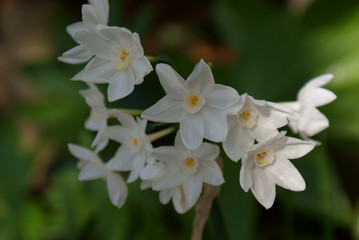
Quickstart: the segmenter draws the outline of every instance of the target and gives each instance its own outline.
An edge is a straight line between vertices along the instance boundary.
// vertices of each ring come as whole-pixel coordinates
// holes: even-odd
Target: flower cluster
[[[189,77],[185,80],[169,64],[150,62],[144,54],[139,35],[125,28],[107,26],[109,6],[107,0],[90,0],[89,4],[82,5],[82,22],[74,23],[67,28],[68,32],[79,45],[64,53],[58,60],[72,64],[89,62],[83,70],[74,76],[72,80],[79,80],[87,83],[89,88],[80,92],[91,109],[91,113],[85,124],[85,128],[97,132],[92,144],[93,151],[70,143],[69,150],[79,160],[80,180],[88,180],[101,178],[106,181],[110,198],[113,204],[120,207],[124,204],[127,196],[127,186],[119,172],[129,172],[127,183],[140,179],[142,189],[151,188],[159,193],[161,203],[166,204],[171,200],[177,212],[184,213],[193,207],[201,196],[204,182],[217,187],[224,183],[224,177],[216,160],[221,153],[218,144],[222,143],[225,154],[234,162],[241,161],[242,166],[239,174],[240,184],[244,191],[251,190],[256,199],[266,208],[270,208],[274,202],[276,185],[294,191],[301,191],[305,189],[305,182],[301,175],[289,159],[300,158],[312,150],[317,142],[309,138],[328,127],[328,119],[316,108],[334,100],[337,96],[322,87],[330,81],[333,76],[329,74],[323,75],[308,82],[299,92],[297,101],[293,102],[277,103],[256,99],[245,93],[241,95],[233,88],[215,83],[211,68],[203,59],[198,62]],[[160,82],[166,93],[164,97],[135,117],[124,110],[106,108],[105,98],[95,84],[108,84],[107,93],[107,100],[112,102],[127,96],[134,91],[134,86],[142,83],[146,75],[153,70],[153,64]],[[105,163],[99,157],[99,153],[105,149],[110,140],[117,142],[119,147],[114,156]],[[173,145],[153,148],[152,142],[177,130]],[[171,127],[147,134],[147,121],[162,123],[169,123]],[[286,136],[286,132],[279,129],[287,125],[305,140]],[[117,118],[118,125],[110,125],[108,118]]]

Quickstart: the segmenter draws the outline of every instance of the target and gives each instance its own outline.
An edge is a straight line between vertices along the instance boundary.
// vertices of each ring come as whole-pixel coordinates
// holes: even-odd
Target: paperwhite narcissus
[[[202,59],[195,67],[192,73],[186,81],[179,75],[176,72],[173,68],[166,64],[157,64],[156,69],[160,81],[167,95],[152,106],[144,111],[141,116],[146,119],[159,122],[180,123],[180,132],[183,142],[188,149],[197,149],[205,138],[215,142],[220,142],[225,140],[228,131],[227,120],[227,110],[238,101],[239,97],[237,91],[232,88],[219,84],[215,84],[211,70]]]
[[[132,33],[128,30],[124,28],[103,26],[104,25],[97,25],[97,32],[88,32],[84,31],[76,33],[75,39],[79,42],[95,56],[86,66],[82,71],[73,77],[73,80],[80,80],[85,82],[98,83],[108,83],[108,101],[114,101],[126,97],[134,90],[134,86],[142,83],[145,75],[149,74],[153,69],[149,61],[145,56],[137,33]]]
[[[325,115],[320,112],[316,107],[322,106],[328,104],[336,99],[336,95],[332,92],[321,87],[325,85],[333,78],[333,74],[325,74],[311,80],[302,87],[298,92],[297,101],[293,102],[288,102],[280,103],[285,106],[292,109],[300,114],[300,118],[296,119],[290,118],[289,126],[295,133],[299,132],[300,135],[305,139],[317,134],[329,126],[329,122]]]
[[[152,186],[154,190],[161,191],[181,186],[183,189],[185,200],[189,208],[193,207],[201,194],[204,182],[216,186],[221,185],[224,181],[221,170],[215,160],[219,154],[219,148],[215,145],[207,143],[203,143],[195,150],[188,149],[183,143],[179,133],[177,133],[174,146],[164,146],[157,148],[152,151],[152,156],[163,164],[159,172],[156,173],[158,177],[153,178],[152,171],[143,172],[141,175],[142,179],[152,179]]]
[[[230,159],[237,162],[245,154],[246,150],[252,146],[256,140],[262,142],[273,137],[279,133],[278,128],[285,126],[288,122],[288,117],[292,117],[294,118],[299,117],[295,112],[278,104],[262,100],[257,100],[246,94],[242,94],[237,104],[234,112],[228,115],[228,126],[229,130],[227,138],[223,143],[224,150]]]
[[[120,174],[113,172],[113,169],[108,166],[108,164],[104,164],[100,158],[94,153],[83,147],[73,144],[69,144],[68,147],[72,155],[79,159],[78,165],[77,165],[80,170],[79,176],[79,180],[83,181],[97,179],[101,178],[105,180],[107,185],[108,192],[111,202],[116,206],[120,208],[125,203],[128,193],[127,186]]]
[[[137,118],[137,122],[131,115],[117,111],[113,111],[114,115],[122,125],[108,127],[104,130],[104,134],[111,139],[121,143],[121,145],[118,149],[115,155],[108,163],[111,168],[119,171],[131,171],[129,177],[127,181],[132,182],[136,180],[140,175],[141,172],[144,167],[146,162],[149,162],[153,159],[150,154],[152,150],[152,145],[149,140],[145,132],[147,121]]]
[[[68,26],[66,29],[70,36],[76,41],[75,37],[76,33],[83,31],[96,31],[96,25],[99,24],[107,25],[109,16],[109,7],[108,0],[89,0],[89,4],[84,4],[82,7],[82,22],[77,22]],[[93,53],[87,50],[81,43],[77,41],[79,45],[63,53],[58,59],[63,62],[71,64],[77,64],[84,63],[88,61],[93,57]]]
[[[108,142],[108,138],[103,134],[103,130],[107,127],[107,120],[109,116],[110,112],[105,106],[103,94],[99,90],[94,84],[88,84],[89,89],[81,90],[80,93],[85,99],[87,105],[91,107],[91,112],[89,118],[86,120],[85,125],[86,128],[93,131],[97,131],[96,137],[92,143],[92,147],[96,147],[95,152],[99,152],[106,147]]]
[[[275,189],[275,185],[294,191],[303,191],[306,187],[305,182],[301,175],[289,159],[296,159],[303,156],[312,150],[315,146],[315,143],[285,136],[286,132],[280,132],[279,134],[268,140],[268,141],[256,144],[250,149],[246,153],[242,159],[242,166],[240,172],[240,184],[243,190],[247,192],[250,189],[258,201],[267,209],[273,205],[276,193]]]

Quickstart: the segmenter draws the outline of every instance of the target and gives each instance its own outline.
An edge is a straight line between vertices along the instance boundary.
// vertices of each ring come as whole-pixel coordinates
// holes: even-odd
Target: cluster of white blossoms
[[[89,180],[101,178],[106,181],[111,202],[119,208],[124,204],[127,196],[127,185],[119,172],[128,172],[127,184],[140,179],[142,189],[151,188],[159,193],[161,203],[165,204],[172,200],[177,212],[184,213],[193,207],[201,195],[204,183],[219,187],[225,181],[221,170],[216,160],[220,155],[218,144],[222,143],[225,154],[234,162],[241,160],[239,182],[244,191],[251,190],[256,199],[266,208],[270,208],[274,202],[276,185],[294,191],[301,191],[305,189],[305,181],[290,160],[302,157],[313,149],[319,143],[308,138],[329,127],[328,119],[316,108],[334,100],[337,96],[322,87],[334,77],[329,74],[323,75],[308,82],[299,92],[297,101],[278,103],[255,99],[247,94],[240,94],[233,88],[215,83],[211,69],[204,60],[200,60],[186,81],[168,64],[152,62],[145,55],[138,35],[124,28],[107,26],[109,8],[107,0],[90,0],[89,4],[82,5],[82,21],[71,25],[66,29],[79,45],[64,53],[59,59],[64,62],[74,64],[89,62],[73,79],[86,82],[89,88],[80,92],[91,109],[91,113],[85,124],[85,128],[97,132],[92,144],[93,151],[70,143],[69,150],[79,160],[80,180]],[[134,91],[134,86],[142,83],[146,75],[153,70],[152,63],[166,93],[164,97],[135,117],[124,110],[106,108],[105,98],[95,84],[108,84],[107,100],[111,102],[126,97]],[[119,146],[114,156],[104,163],[98,154],[106,148],[110,140],[117,142]],[[178,129],[173,145],[153,148],[152,142]],[[169,128],[146,134],[147,121],[171,124]],[[286,125],[305,140],[285,136],[287,132],[278,130]],[[109,124],[108,118],[117,118],[118,125]]]

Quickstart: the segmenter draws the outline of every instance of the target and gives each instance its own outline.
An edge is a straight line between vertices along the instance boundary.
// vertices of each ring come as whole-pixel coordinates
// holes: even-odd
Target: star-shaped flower
[[[237,162],[245,154],[246,150],[252,146],[256,140],[259,142],[266,141],[279,133],[278,128],[285,126],[288,122],[288,117],[298,117],[296,113],[289,109],[278,104],[262,100],[257,100],[246,94],[242,94],[236,105],[235,111],[228,116],[228,122],[229,130],[227,138],[223,143],[224,150],[230,159]]]
[[[244,191],[248,191],[250,189],[258,201],[267,209],[273,205],[276,193],[275,190],[275,185],[294,191],[303,191],[306,187],[305,182],[301,175],[292,163],[287,159],[296,159],[302,157],[314,148],[315,143],[285,136],[285,132],[280,132],[279,134],[268,140],[268,141],[256,144],[245,154],[242,160],[242,166],[240,172],[240,184]]]
[[[95,56],[80,73],[73,77],[73,80],[81,80],[86,82],[99,83],[108,83],[108,101],[114,101],[123,98],[130,94],[133,90],[135,85],[141,84],[143,81],[145,76],[153,70],[151,64],[144,55],[143,49],[140,43],[139,37],[137,33],[132,33],[128,30],[124,28],[103,26],[104,25],[97,25],[97,32],[87,32],[85,31],[79,32],[75,35],[75,39],[79,42]]]
[[[152,160],[150,153],[152,150],[152,146],[145,132],[147,121],[137,118],[137,122],[131,115],[117,111],[113,111],[115,116],[122,125],[108,127],[104,130],[104,134],[111,139],[121,143],[121,145],[118,149],[114,157],[109,161],[108,165],[113,169],[120,171],[131,171],[131,172],[127,181],[132,182],[136,180],[139,176],[146,163]]]
[[[168,198],[168,194],[174,198],[176,196],[176,201],[184,201],[188,205],[188,209],[194,206],[201,194],[204,182],[216,186],[221,185],[224,181],[221,170],[215,160],[219,154],[219,148],[215,145],[207,143],[202,143],[198,149],[192,150],[186,148],[182,141],[179,133],[177,133],[174,146],[164,146],[154,149],[151,155],[160,162],[156,166],[152,166],[152,172],[148,169],[141,174],[142,179],[147,180],[152,180],[153,189],[158,191],[173,189],[164,193]],[[177,191],[179,190],[183,191],[185,199],[182,199],[180,195],[175,194],[181,194],[181,192],[175,193],[171,191]],[[180,189],[174,189],[176,187],[180,187]]]
[[[104,164],[100,158],[96,154],[92,152],[87,149],[77,145],[69,144],[68,146],[70,151],[72,155],[79,159],[78,165],[77,165],[80,170],[79,176],[79,180],[83,181],[97,179],[101,178],[106,181],[108,191],[111,202],[116,206],[120,208],[125,203],[128,193],[127,186],[122,177],[117,173],[113,172],[113,169],[106,164]]]
[[[317,134],[329,126],[329,122],[325,115],[320,112],[316,107],[322,106],[328,104],[336,99],[336,95],[332,92],[321,87],[325,85],[334,77],[332,74],[326,74],[311,80],[300,89],[297,97],[297,101],[293,102],[289,102],[281,103],[285,106],[292,109],[300,114],[300,118],[296,119],[290,118],[289,126],[295,133],[299,132],[300,135],[305,139]]]
[[[194,149],[198,148],[201,144],[204,138],[208,139],[215,142],[220,142],[225,140],[228,131],[227,122],[227,111],[239,98],[237,91],[232,88],[219,84],[215,84],[212,73],[208,65],[202,59],[195,67],[192,73],[186,81],[176,73],[174,69],[168,65],[164,64],[157,64],[156,69],[160,81],[167,94],[155,104],[142,113],[142,117],[150,120],[159,122],[180,123],[180,133],[184,143],[187,148]]]
[[[107,25],[108,21],[109,13],[109,7],[108,0],[89,0],[89,4],[84,4],[82,7],[82,22],[77,22],[68,26],[66,29],[70,36],[79,44],[73,48],[65,52],[62,56],[58,57],[60,61],[71,64],[77,64],[84,63],[88,61],[93,57],[93,53],[89,52],[80,42],[76,41],[75,36],[78,32],[85,31],[96,31],[96,25],[99,24]]]

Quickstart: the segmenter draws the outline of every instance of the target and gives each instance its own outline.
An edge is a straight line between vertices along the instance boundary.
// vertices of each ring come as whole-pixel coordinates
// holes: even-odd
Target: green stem
[[[218,239],[225,240],[229,240],[228,233],[227,233],[225,225],[223,216],[219,202],[217,197],[216,197],[213,202],[213,204],[211,212],[211,217],[218,237]]]
[[[134,116],[141,115],[144,110],[140,109],[129,109],[122,108],[118,109],[115,109],[123,113],[126,113]]]
[[[146,55],[145,57],[151,62],[155,62],[158,61],[157,57],[151,56]]]
[[[147,135],[148,138],[150,142],[152,142],[158,139],[168,135],[169,134],[175,131],[177,129],[173,127],[169,127],[171,128],[164,129],[160,131]]]

